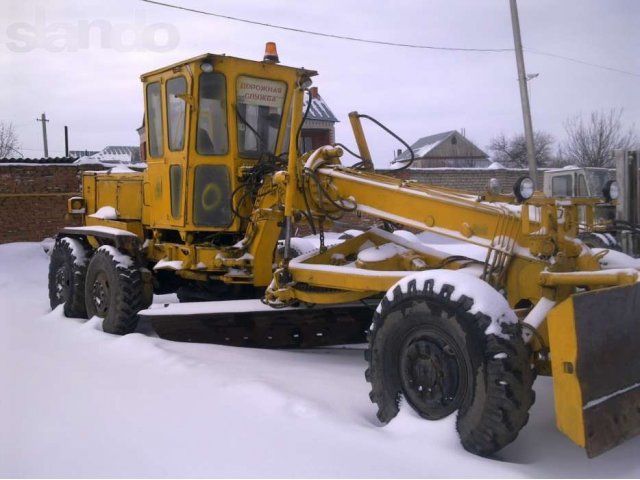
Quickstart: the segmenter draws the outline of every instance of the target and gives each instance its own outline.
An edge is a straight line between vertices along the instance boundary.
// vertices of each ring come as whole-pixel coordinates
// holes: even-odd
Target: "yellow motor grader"
[[[72,317],[102,317],[104,331],[121,335],[134,331],[140,317],[147,317],[166,337],[190,340],[195,327],[209,331],[209,340],[234,345],[285,347],[368,341],[366,376],[381,423],[390,422],[403,400],[427,420],[440,419],[457,411],[457,429],[463,446],[470,452],[489,456],[511,442],[526,423],[534,397],[532,385],[537,374],[553,376],[558,427],[593,457],[640,432],[640,290],[637,261],[621,253],[590,249],[577,239],[578,224],[594,225],[593,209],[601,198],[551,198],[534,191],[531,179],[520,178],[510,194],[501,193],[494,183],[484,196],[426,185],[375,173],[358,112],[349,114],[359,151],[357,163],[346,166],[341,146],[330,145],[300,154],[300,131],[305,118],[304,99],[316,71],[279,65],[272,45],[263,61],[253,61],[208,53],[141,75],[144,88],[147,168],[144,172],[101,171],[82,174],[82,196],[69,199],[68,212],[82,217],[82,226],[61,229],[51,256],[49,275],[50,304]],[[332,226],[349,223],[364,215],[380,222],[364,232],[330,233]],[[177,292],[183,303],[149,309],[154,293]],[[453,252],[450,244],[429,242],[425,235],[435,235],[466,246]],[[293,236],[300,224],[314,231],[313,241]]]

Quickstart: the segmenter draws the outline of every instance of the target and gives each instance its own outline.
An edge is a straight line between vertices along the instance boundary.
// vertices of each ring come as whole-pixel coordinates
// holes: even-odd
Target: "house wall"
[[[487,155],[474,144],[458,133],[456,132],[432,149],[425,155],[421,158],[414,160],[413,166],[417,168],[440,168],[445,167],[466,168],[470,167],[481,168],[488,166],[491,162],[488,160]]]
[[[73,165],[17,165],[0,165],[0,243],[24,241],[38,241],[54,235],[61,227],[77,224],[65,218],[68,197],[80,194],[80,175],[83,170],[98,170],[103,169],[98,165],[77,166]]]

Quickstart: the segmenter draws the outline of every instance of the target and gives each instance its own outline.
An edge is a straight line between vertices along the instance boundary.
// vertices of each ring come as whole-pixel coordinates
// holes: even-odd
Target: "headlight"
[[[305,76],[300,78],[298,83],[299,87],[303,90],[307,90],[308,89],[312,86],[313,82],[311,78]]]
[[[618,184],[615,180],[609,180],[603,188],[603,195],[607,201],[615,200],[619,198],[620,190]]]
[[[67,207],[68,213],[75,214],[84,214],[86,211],[86,203],[83,197],[74,196],[68,199],[67,203]]]
[[[491,178],[488,183],[487,185],[487,189],[489,193],[493,195],[497,195],[501,193],[501,185],[500,181],[496,178]]]
[[[533,180],[529,177],[525,176],[519,178],[515,183],[513,188],[514,194],[518,202],[522,202],[528,199],[533,195],[534,191],[534,185]]]

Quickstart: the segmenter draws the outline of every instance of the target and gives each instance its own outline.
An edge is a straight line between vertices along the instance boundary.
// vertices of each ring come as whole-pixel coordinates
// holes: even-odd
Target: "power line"
[[[533,50],[525,48],[524,50],[528,53],[538,55],[551,57],[565,60],[597,68],[611,71],[624,74],[633,76],[640,77],[640,74],[638,73],[601,65],[561,55],[552,53]]]
[[[20,147],[19,150],[32,151],[42,151],[42,148],[28,148]],[[50,152],[57,153],[64,153],[64,151],[62,150],[50,150]]]
[[[271,28],[324,37],[365,43],[407,48],[452,51],[473,52],[512,52],[514,49],[506,48],[470,48],[448,47],[425,45],[401,43],[392,42],[326,33],[301,29],[240,18],[176,5],[166,3],[154,0],[140,0],[144,2],[161,6],[219,18]]]
[[[313,31],[261,22],[197,9],[167,3],[154,0],[139,0],[144,2],[170,8],[249,24],[299,33],[342,40],[404,48],[422,49],[448,51],[501,53],[506,52],[514,52],[513,48],[470,48],[448,47],[401,43],[347,36]],[[594,63],[570,57],[557,54],[524,48],[524,51],[531,54],[556,58],[592,67],[638,77],[640,77],[640,73],[633,72]]]

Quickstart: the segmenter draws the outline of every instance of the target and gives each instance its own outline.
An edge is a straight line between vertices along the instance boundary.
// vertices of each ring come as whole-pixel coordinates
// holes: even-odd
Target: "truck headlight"
[[[607,202],[608,201],[615,200],[619,198],[620,190],[618,184],[615,180],[609,180],[605,185],[602,192]]]
[[[529,199],[533,195],[534,191],[534,185],[533,181],[530,177],[524,176],[518,179],[515,183],[513,188],[514,194],[519,203]]]
[[[495,195],[499,195],[501,192],[501,185],[500,181],[496,178],[491,178],[488,183],[487,186],[487,190],[490,194]]]

